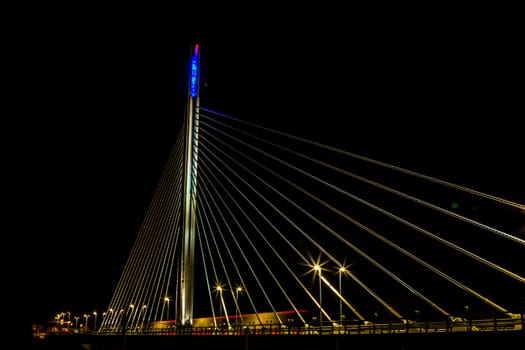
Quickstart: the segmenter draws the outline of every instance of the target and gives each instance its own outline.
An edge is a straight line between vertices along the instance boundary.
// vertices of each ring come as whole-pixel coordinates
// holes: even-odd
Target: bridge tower
[[[193,326],[194,273],[195,247],[195,234],[196,196],[198,153],[199,107],[199,68],[200,63],[199,48],[197,43],[192,49],[190,67],[187,106],[185,120],[185,156],[183,204],[183,214],[183,229],[181,243],[181,253],[178,268],[178,284],[179,288],[177,292],[176,317],[177,322],[183,326]]]

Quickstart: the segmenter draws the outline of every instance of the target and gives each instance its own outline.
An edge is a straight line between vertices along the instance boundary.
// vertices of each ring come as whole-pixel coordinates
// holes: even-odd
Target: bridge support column
[[[198,44],[193,49],[191,58],[189,88],[187,112],[185,125],[186,131],[184,184],[183,201],[183,229],[181,243],[181,251],[178,276],[179,278],[179,284],[176,319],[177,323],[182,326],[193,326],[194,272],[195,228],[197,171],[198,157],[198,130],[199,126],[198,122],[199,108],[198,83],[199,79],[199,59]]]

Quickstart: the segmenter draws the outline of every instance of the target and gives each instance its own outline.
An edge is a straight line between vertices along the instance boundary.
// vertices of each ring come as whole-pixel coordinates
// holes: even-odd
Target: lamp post
[[[342,274],[345,273],[346,270],[344,266],[341,266],[339,269],[339,316],[340,322],[341,324],[343,319],[342,306]]]
[[[318,272],[319,280],[319,305],[320,309],[319,314],[319,324],[321,327],[322,323],[322,289],[321,270],[321,266],[318,264],[314,265],[314,271],[316,271]]]
[[[108,325],[111,325],[111,329],[114,330],[115,328],[115,323],[114,310],[113,308],[109,308],[108,313],[109,311],[109,316],[108,314],[109,320]]]
[[[219,293],[220,303],[220,310],[219,315],[222,316],[223,310],[223,301],[222,292],[223,290],[221,286],[217,286],[216,289]]]
[[[230,328],[230,322],[226,306],[225,301],[223,297],[223,293],[224,289],[222,286],[217,286],[216,289],[219,293],[219,295],[221,303],[222,308],[221,309],[221,317],[223,312],[224,312],[224,318],[226,322],[226,323],[223,322],[221,326],[223,326],[227,324],[228,328]]]
[[[142,307],[141,311],[142,313],[141,325],[141,329],[143,328],[144,324],[145,317],[146,315],[146,311],[147,305],[144,304]]]
[[[86,320],[85,328],[85,332],[87,332],[89,327],[88,326],[88,320],[91,315],[85,314],[84,315],[84,316]]]
[[[165,297],[164,300],[167,304],[167,319],[165,320],[169,320],[169,304],[170,300],[169,297]]]
[[[124,323],[123,325],[123,319],[125,322],[125,311],[124,309],[120,309],[117,317],[118,323],[118,329],[124,333],[126,324]]]
[[[237,286],[235,290],[235,295],[236,311],[236,315],[235,319],[236,325],[238,324],[239,310],[238,296],[239,292],[243,292],[241,291],[243,290],[241,286]]]
[[[109,308],[104,321],[103,320],[104,324],[108,326],[110,330],[114,330],[115,328],[115,323],[116,323],[114,315],[114,310],[113,308]]]
[[[135,317],[134,312],[134,304],[130,304],[129,307],[129,316],[127,319],[127,323],[126,328],[130,329],[133,328],[134,318]],[[169,303],[168,304],[169,306]]]
[[[219,305],[219,316],[223,315],[222,314],[222,288],[221,286],[217,284],[214,288],[217,296],[218,293],[219,295],[220,300]],[[216,317],[213,317],[214,327],[216,329],[221,325],[217,323],[217,321]],[[214,308],[213,304],[212,303],[212,308]]]

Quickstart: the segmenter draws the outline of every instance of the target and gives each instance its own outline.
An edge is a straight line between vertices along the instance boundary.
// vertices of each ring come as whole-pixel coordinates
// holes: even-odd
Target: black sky
[[[522,46],[523,10],[510,8],[400,8],[376,6],[365,8],[299,8],[292,12],[277,8],[240,9],[236,16],[204,11],[202,16],[186,12],[167,13],[161,9],[143,14],[137,9],[104,12],[101,19],[83,22],[90,25],[80,31],[73,17],[63,26],[49,24],[42,32],[35,29],[17,53],[22,91],[17,96],[17,136],[11,144],[16,161],[13,169],[18,181],[15,187],[16,226],[12,232],[19,250],[18,259],[25,262],[23,269],[14,273],[31,322],[42,322],[64,309],[89,310],[106,306],[125,261],[183,119],[187,85],[187,68],[191,47],[197,42],[201,48],[201,106],[424,172],[523,203],[525,199],[522,130],[523,108],[523,64]],[[193,14],[196,22],[187,22]]]

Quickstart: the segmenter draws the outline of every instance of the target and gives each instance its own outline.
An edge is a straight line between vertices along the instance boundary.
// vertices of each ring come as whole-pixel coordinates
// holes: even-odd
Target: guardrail
[[[335,322],[320,326],[315,324],[299,326],[268,323],[264,325],[244,325],[216,327],[188,327],[154,328],[116,329],[89,333],[93,334],[162,335],[289,335],[336,334],[380,334],[450,332],[492,332],[515,331],[525,331],[525,319],[523,314],[513,318],[472,319],[459,319],[440,321],[427,321],[417,322],[412,320],[404,322],[384,322],[344,323],[340,324]]]
[[[321,335],[368,334],[422,333],[483,332],[503,332],[512,331],[525,332],[525,314],[512,314],[512,317],[496,318],[480,318],[476,319],[454,318],[441,321],[432,321],[396,320],[389,322],[354,321],[323,323],[322,326],[314,323],[306,325],[266,323],[262,324],[233,325],[229,326],[225,325],[217,327],[182,327],[175,325],[171,325],[164,327],[146,327],[126,328],[120,327],[108,328],[96,331],[81,329],[66,328],[67,331],[54,327],[50,328],[45,331],[41,329],[33,334],[34,337],[43,338],[48,335],[74,335],[78,334],[101,335],[157,335],[161,336],[192,335],[200,336],[209,335],[311,335],[319,334]]]

